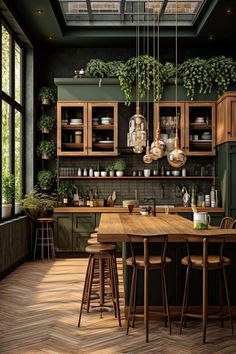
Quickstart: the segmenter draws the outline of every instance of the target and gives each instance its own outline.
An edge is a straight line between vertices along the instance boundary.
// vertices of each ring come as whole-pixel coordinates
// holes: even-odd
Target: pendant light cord
[[[178,77],[178,0],[176,0],[176,27],[175,46],[175,50],[176,54],[175,63],[176,68],[175,69],[175,87],[176,111],[176,137],[178,140],[178,106],[177,108],[178,100],[178,81],[177,83]]]

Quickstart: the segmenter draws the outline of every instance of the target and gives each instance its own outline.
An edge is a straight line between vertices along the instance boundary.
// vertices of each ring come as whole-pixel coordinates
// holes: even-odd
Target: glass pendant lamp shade
[[[150,149],[149,142],[147,142],[146,153],[143,158],[143,162],[147,164],[149,164],[153,162],[153,157],[151,151],[150,153]]]
[[[129,123],[128,144],[128,146],[133,146],[133,150],[134,152],[139,154],[143,152],[143,148],[146,144],[146,120],[144,116],[140,113],[140,108],[137,104],[136,109],[136,114],[131,117]]]
[[[165,153],[166,147],[165,143],[160,138],[160,129],[158,128],[156,133],[156,137],[154,141],[151,145],[151,150],[152,156],[155,161],[163,157]]]
[[[176,135],[175,142],[175,146],[174,150],[173,150],[169,153],[167,157],[168,161],[169,164],[173,167],[178,168],[183,166],[186,162],[187,158],[185,154],[179,147],[179,139]]]

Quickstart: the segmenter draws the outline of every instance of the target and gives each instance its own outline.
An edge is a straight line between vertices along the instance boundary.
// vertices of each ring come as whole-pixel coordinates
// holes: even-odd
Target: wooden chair
[[[234,219],[231,217],[225,217],[223,218],[222,219],[220,224],[220,228],[225,229],[231,228],[232,223]]]
[[[231,228],[234,229],[236,229],[236,220],[234,220],[231,224]]]
[[[231,262],[229,258],[223,256],[223,249],[226,236],[216,236],[214,240],[215,241],[219,242],[219,255],[208,255],[207,248],[208,250],[208,242],[207,238],[193,237],[193,235],[185,235],[184,237],[186,241],[187,251],[187,256],[181,259],[181,264],[187,267],[186,274],[182,307],[180,330],[180,334],[182,333],[183,325],[186,317],[198,318],[202,319],[203,331],[203,343],[206,343],[206,331],[208,318],[211,319],[220,320],[223,326],[223,320],[229,318],[231,322],[232,335],[234,332],[233,321],[231,309],[226,273],[225,267],[230,265]],[[222,285],[220,280],[220,304],[219,313],[214,315],[208,315],[208,303],[207,299],[208,295],[208,272],[214,270],[222,271],[223,280],[228,308],[228,314],[223,314],[222,290]],[[202,294],[202,314],[192,313],[188,312],[188,299],[189,287],[190,271],[193,269],[198,270],[202,272],[203,281]],[[203,242],[203,251],[201,255],[190,255],[190,241],[199,242]]]
[[[85,250],[89,255],[89,259],[85,279],[84,287],[82,297],[80,310],[78,323],[78,327],[80,327],[81,320],[83,308],[85,305],[89,313],[92,295],[96,294],[96,297],[98,297],[101,316],[102,317],[103,308],[105,303],[105,299],[110,299],[111,298],[115,314],[115,316],[118,320],[119,326],[121,326],[120,308],[119,303],[118,277],[115,250],[116,252],[116,246],[111,244],[103,244],[99,243],[87,246]],[[109,288],[109,295],[106,291],[106,284]]]
[[[170,258],[166,257],[166,249],[168,237],[165,235],[160,236],[158,235],[137,235],[129,234],[128,236],[130,241],[131,257],[126,259],[126,265],[133,268],[132,273],[132,277],[129,301],[128,315],[127,322],[127,334],[128,336],[130,325],[130,321],[132,318],[132,325],[134,328],[135,317],[144,317],[144,322],[146,333],[146,342],[150,341],[149,340],[149,301],[148,299],[149,295],[148,291],[149,281],[149,271],[156,269],[160,270],[161,274],[162,299],[163,303],[163,314],[165,318],[165,325],[166,323],[166,319],[168,320],[170,335],[171,333],[171,325],[169,308],[168,301],[165,269],[167,264],[171,263],[173,261]],[[136,299],[138,283],[138,275],[139,271],[144,271],[144,314],[136,314]],[[153,256],[149,254],[149,248],[148,246],[149,242],[157,242],[161,243],[161,254]],[[143,255],[136,255],[135,242],[143,242]]]

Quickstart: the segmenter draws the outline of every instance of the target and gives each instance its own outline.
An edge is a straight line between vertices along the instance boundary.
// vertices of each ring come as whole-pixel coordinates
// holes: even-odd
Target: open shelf
[[[93,125],[93,130],[114,130],[114,125]]]
[[[84,128],[83,124],[79,124],[81,125],[62,125],[62,129],[65,130],[76,130],[80,129],[83,130],[83,126]]]
[[[86,176],[88,177],[82,176],[59,176],[60,179],[125,179],[123,180],[132,179],[203,179],[214,180],[215,178],[215,176],[172,176],[152,176],[148,177],[142,176],[124,176],[120,177],[114,176],[115,177],[108,176],[104,177],[98,176],[100,177],[92,177]]]

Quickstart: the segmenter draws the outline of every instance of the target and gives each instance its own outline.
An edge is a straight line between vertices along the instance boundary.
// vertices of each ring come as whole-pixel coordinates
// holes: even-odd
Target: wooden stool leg
[[[166,305],[165,301],[164,288],[164,281],[162,271],[161,274],[161,278],[162,294],[162,301],[163,313],[166,314]],[[167,326],[167,319],[165,315],[164,317],[164,325],[166,329]]]
[[[50,243],[51,243],[50,239],[49,230],[49,226],[47,222],[45,222],[46,230],[46,237],[47,247],[48,261],[50,260]]]
[[[38,234],[39,230],[37,227],[36,232],[35,240],[34,251],[34,259],[35,261],[36,254],[36,250],[38,239]]]
[[[83,292],[82,297],[80,309],[78,324],[78,327],[80,327],[81,318],[83,309],[83,307],[85,300],[86,294],[88,287],[88,281],[91,265],[91,254],[89,257],[86,273],[84,284]]]
[[[146,343],[148,343],[149,339],[149,303],[148,299],[149,295],[148,288],[148,277],[149,275],[148,268],[149,267],[145,266],[144,271],[144,323],[146,331]]]
[[[137,291],[137,287],[138,271],[135,271],[134,287],[134,291],[133,312],[132,324],[132,328],[134,328],[135,322],[135,321],[136,315],[135,317],[136,311],[136,307]]]
[[[90,268],[90,271],[88,280],[88,284],[87,301],[87,313],[89,312],[91,296],[92,289],[92,285],[94,274],[95,262],[95,258],[92,256]]]
[[[128,312],[127,329],[126,333],[128,336],[130,324],[130,318],[132,314],[132,313],[131,309],[133,308],[134,298],[133,300],[134,294],[135,277],[136,267],[133,267],[132,274],[131,286],[130,290],[129,305]]]
[[[45,238],[44,233],[44,227],[42,224],[41,233],[41,258],[43,262],[44,260],[44,236]]]
[[[232,334],[234,334],[234,327],[232,314],[230,302],[228,287],[227,277],[226,274],[225,268],[223,265],[222,269],[223,273],[224,283],[226,295],[227,302],[229,315],[230,317],[231,324]]]
[[[171,336],[171,325],[170,314],[168,300],[167,292],[166,277],[165,272],[165,268],[166,267],[162,266],[162,274],[164,289],[165,304],[167,317],[169,326],[169,331]]]
[[[182,334],[182,330],[185,317],[186,307],[186,305],[188,301],[187,295],[188,291],[187,292],[189,280],[190,268],[190,266],[188,265],[187,267],[185,281],[184,293],[182,307],[181,317],[180,330],[180,334]]]
[[[104,261],[103,259],[99,259],[99,280],[100,296],[100,310],[101,310],[100,314],[100,318],[102,318],[102,310],[104,303]]]
[[[111,282],[113,289],[112,293],[114,293],[114,302],[116,310],[115,309],[115,314],[118,319],[119,326],[121,327],[120,307],[119,304],[119,293],[118,288],[119,284],[117,283],[116,274],[116,259],[114,255],[112,255],[110,259],[111,269]]]
[[[222,314],[223,314],[223,289],[222,287],[223,279],[221,271],[218,272],[219,278],[219,306],[219,313]],[[224,319],[222,319],[220,321],[222,329],[224,326]]]
[[[50,226],[51,244],[51,248],[52,258],[55,259],[56,257],[55,253],[54,238],[53,228],[51,227]]]

